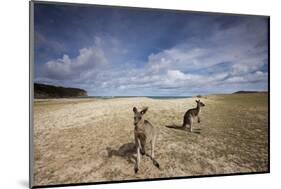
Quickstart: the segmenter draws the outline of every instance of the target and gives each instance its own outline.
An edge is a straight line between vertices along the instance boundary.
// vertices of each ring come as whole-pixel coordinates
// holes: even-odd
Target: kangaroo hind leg
[[[190,128],[190,132],[193,132],[192,126],[193,124],[193,120],[191,116],[188,117]]]
[[[154,153],[155,147],[156,137],[154,137],[151,142],[151,158],[153,162],[153,163],[157,168],[161,168],[160,167],[159,163],[155,160]]]
[[[140,151],[141,145],[139,139],[137,139],[137,149],[136,147],[137,151],[137,158],[134,170],[135,170],[135,173],[137,173],[139,169],[140,159]]]

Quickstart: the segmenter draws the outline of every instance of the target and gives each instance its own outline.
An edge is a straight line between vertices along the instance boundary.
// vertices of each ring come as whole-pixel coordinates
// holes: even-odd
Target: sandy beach
[[[193,123],[200,133],[192,133],[178,128],[182,123],[184,114],[187,110],[196,106],[195,98],[173,99],[153,99],[144,97],[130,98],[100,99],[87,98],[79,99],[56,99],[34,100],[34,185],[44,185],[78,183],[108,181],[187,176],[253,172],[260,172],[267,171],[268,165],[268,116],[267,93],[214,95],[200,99],[207,105],[201,110],[201,123]],[[139,108],[149,106],[148,111],[145,116],[159,131],[155,152],[155,157],[160,164],[160,169],[156,168],[148,157],[142,156],[139,173],[134,174],[135,152],[133,129],[133,106]],[[177,128],[169,128],[165,126],[171,126]]]

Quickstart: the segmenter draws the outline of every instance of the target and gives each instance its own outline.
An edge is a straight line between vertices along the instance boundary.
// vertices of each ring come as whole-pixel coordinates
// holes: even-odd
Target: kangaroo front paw
[[[200,120],[198,120],[198,123],[200,123]]]
[[[153,163],[159,170],[160,168],[160,166],[158,162],[157,161],[153,161]]]
[[[135,174],[139,172],[137,171],[140,170],[136,167],[134,168]]]
[[[140,151],[141,155],[145,155],[145,150],[142,150]]]

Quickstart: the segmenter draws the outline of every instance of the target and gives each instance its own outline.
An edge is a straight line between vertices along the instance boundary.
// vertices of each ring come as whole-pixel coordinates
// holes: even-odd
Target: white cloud
[[[176,47],[169,49],[164,50],[156,54],[153,54],[149,55],[148,60],[148,64],[151,69],[155,71],[160,71],[168,69],[179,68],[187,67],[186,68],[201,66],[200,67],[205,64],[200,65],[197,60],[199,58],[205,54],[205,49],[199,48],[191,48],[183,46],[178,46],[180,47]]]
[[[183,80],[187,79],[186,75],[180,71],[178,70],[168,70],[167,74],[169,78],[171,78],[173,80]]]
[[[54,40],[47,38],[41,33],[37,31],[35,33],[35,46],[36,44],[37,48],[41,48],[43,47],[49,50],[52,50],[62,52],[66,50],[65,46],[62,44]]]
[[[148,55],[147,62],[142,62],[142,67],[135,67],[128,63],[135,60],[130,60],[130,51],[122,47],[122,43],[116,39],[110,38],[108,39],[96,38],[93,47],[80,49],[78,56],[72,58],[66,55],[59,59],[49,61],[45,64],[46,74],[46,81],[55,80],[59,81],[64,84],[77,84],[77,87],[85,88],[89,94],[100,95],[180,95],[186,95],[202,93],[213,93],[223,91],[229,91],[253,89],[266,89],[268,74],[260,69],[265,66],[265,61],[267,57],[266,47],[262,46],[256,47],[264,37],[262,33],[258,35],[250,33],[246,26],[245,27],[233,28],[217,32],[204,42],[206,45],[190,43],[187,41],[183,41],[179,44],[173,47]]]
[[[103,51],[103,50],[98,47],[94,46],[89,48],[84,48],[79,51],[79,55],[75,58],[71,58],[67,55],[63,55],[63,57],[59,59],[48,61],[45,66],[46,74],[47,77],[51,77],[51,78],[60,80],[61,79],[72,79],[78,76],[83,73],[83,72],[93,68],[107,64],[107,60]]]

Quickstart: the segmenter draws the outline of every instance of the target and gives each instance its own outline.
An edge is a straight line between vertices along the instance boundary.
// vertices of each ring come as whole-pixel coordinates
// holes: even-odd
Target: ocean
[[[153,99],[179,99],[186,98],[190,98],[193,96],[88,96],[84,98],[90,98],[105,99],[123,98],[130,98],[141,97],[145,97]]]

